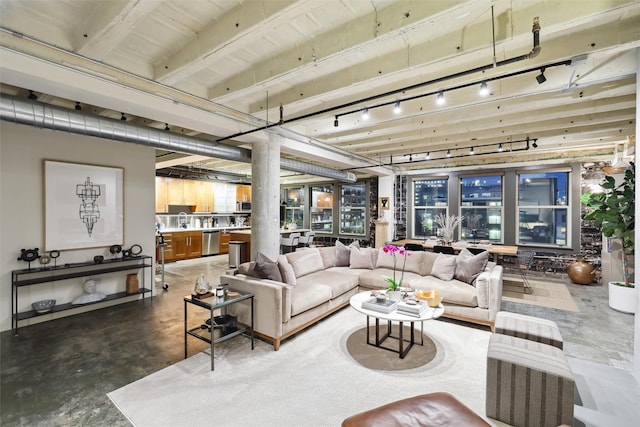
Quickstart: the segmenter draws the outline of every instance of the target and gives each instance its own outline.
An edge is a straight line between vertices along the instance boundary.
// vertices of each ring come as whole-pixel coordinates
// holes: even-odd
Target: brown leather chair
[[[472,411],[452,395],[444,392],[436,392],[396,401],[349,417],[342,422],[342,427],[443,427],[447,426],[484,427],[491,426],[485,420]]]

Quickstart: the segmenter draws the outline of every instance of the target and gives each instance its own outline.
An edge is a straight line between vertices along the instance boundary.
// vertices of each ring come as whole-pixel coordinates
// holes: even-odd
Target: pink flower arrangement
[[[406,257],[410,255],[410,253],[402,247],[398,247],[394,245],[387,245],[382,248],[384,252],[393,256],[394,266],[394,274],[393,278],[387,276],[383,276],[385,280],[389,285],[386,291],[394,291],[399,289],[402,285],[406,263]],[[397,255],[404,257],[400,280],[396,282],[396,273]]]

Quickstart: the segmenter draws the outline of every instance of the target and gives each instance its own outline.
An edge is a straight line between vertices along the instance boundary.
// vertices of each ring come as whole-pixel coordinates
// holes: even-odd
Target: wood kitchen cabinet
[[[202,231],[181,231],[179,232],[163,233],[164,239],[167,246],[165,249],[165,262],[168,262],[201,257],[202,255]]]
[[[168,198],[167,200],[168,185],[166,179],[160,177],[156,177],[155,182],[155,209],[156,213],[167,213]]]
[[[221,231],[220,234],[220,241],[219,254],[228,254],[229,250],[230,232],[226,231]]]
[[[251,186],[247,185],[237,185],[236,188],[236,201],[241,202],[251,202]]]

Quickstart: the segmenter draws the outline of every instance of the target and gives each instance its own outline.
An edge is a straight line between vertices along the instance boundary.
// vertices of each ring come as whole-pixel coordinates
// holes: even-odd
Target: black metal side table
[[[254,349],[254,334],[253,330],[254,314],[254,294],[228,290],[223,297],[212,296],[204,298],[197,298],[190,295],[184,297],[184,325],[185,335],[184,342],[185,360],[187,357],[187,338],[189,335],[211,344],[211,370],[214,370],[214,345],[240,335],[248,336],[251,340],[251,348]],[[236,323],[232,329],[223,325],[217,325],[215,317],[228,318],[227,310],[228,306],[247,300],[249,300],[251,308],[250,325]],[[210,314],[210,325],[202,324],[195,327],[189,328],[187,324],[187,308],[189,303],[193,305],[209,310]],[[221,310],[222,316],[215,316],[214,313],[217,308]]]

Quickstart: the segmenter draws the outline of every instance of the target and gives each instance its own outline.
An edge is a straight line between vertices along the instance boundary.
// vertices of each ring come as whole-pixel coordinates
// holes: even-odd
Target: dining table
[[[451,246],[456,253],[465,248],[475,248],[488,250],[486,251],[493,256],[493,261],[496,263],[499,255],[508,256],[517,256],[519,246],[487,243],[476,243],[465,241],[456,241]],[[435,246],[438,246],[438,240],[432,239],[404,239],[390,242],[391,245],[404,247],[407,243],[420,245],[427,250],[432,251]]]

